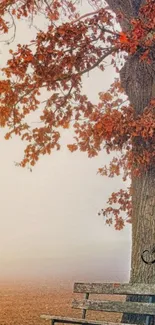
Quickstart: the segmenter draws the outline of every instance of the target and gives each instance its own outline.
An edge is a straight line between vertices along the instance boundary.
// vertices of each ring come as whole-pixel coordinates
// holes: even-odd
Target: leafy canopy
[[[140,52],[140,60],[147,60],[151,65],[151,58],[150,53],[155,41],[155,3],[151,0],[147,0],[145,4],[141,9],[138,17],[130,21],[130,30],[125,33],[118,29],[121,13],[116,17],[103,0],[89,0],[92,6],[92,11],[82,16],[79,15],[79,1],[61,0],[3,0],[0,4],[0,30],[2,35],[8,34],[8,42],[13,41],[16,36],[17,21],[23,19],[33,24],[36,15],[44,15],[48,26],[43,30],[38,29],[36,38],[31,40],[30,44],[18,45],[16,51],[10,50],[10,57],[6,66],[1,69],[0,94],[0,127],[6,127],[5,139],[10,139],[13,134],[18,135],[26,144],[23,160],[19,163],[23,168],[27,165],[34,166],[41,155],[50,154],[53,149],[60,149],[59,141],[61,128],[68,128],[72,125],[75,132],[75,143],[67,145],[71,152],[79,149],[87,152],[89,157],[94,157],[104,148],[109,153],[119,153],[119,155],[114,155],[109,165],[99,169],[99,174],[111,177],[121,174],[124,181],[132,175],[138,176],[142,170],[154,164],[155,148],[155,114],[154,109],[155,99],[152,99],[150,104],[141,115],[136,114],[133,108],[124,99],[123,92],[119,80],[115,79],[108,92],[99,94],[99,102],[95,106],[82,92],[82,76],[95,68],[105,71],[104,59],[108,57],[117,71],[128,55]],[[106,221],[109,225],[114,221],[115,229],[122,229],[126,221],[131,223],[131,189],[121,190],[117,193],[113,193],[109,199],[107,208],[101,211],[106,217]],[[27,117],[41,108],[40,126],[33,128],[28,122]],[[137,150],[133,150],[133,141],[139,139],[139,145]],[[47,93],[47,99],[42,103],[41,96],[44,89]],[[120,214],[125,211],[128,217],[126,219]],[[117,202],[117,208],[112,207]]]

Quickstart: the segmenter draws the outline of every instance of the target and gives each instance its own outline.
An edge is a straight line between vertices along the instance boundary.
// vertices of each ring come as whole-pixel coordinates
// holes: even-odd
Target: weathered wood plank
[[[41,319],[50,320],[54,320],[55,322],[70,323],[79,324],[94,325],[92,324],[97,325],[131,325],[131,324],[127,323],[129,324],[123,323],[118,323],[118,322],[116,323],[104,321],[88,320],[79,318],[63,317],[59,316],[45,315],[41,315],[40,317]],[[132,325],[136,325],[137,324],[133,324]]]
[[[74,283],[74,290],[73,288],[74,293],[95,293],[99,294],[108,293],[113,294],[113,284],[111,283]]]
[[[103,301],[85,300],[79,301],[81,300],[74,300],[72,303],[72,307],[78,309],[82,309],[100,311],[112,312],[129,313],[138,314],[151,315],[155,315],[155,304],[151,303],[130,302],[110,301]]]
[[[134,284],[124,283],[122,284],[118,283],[75,283],[74,286],[74,293],[82,293],[101,294],[110,294],[127,295],[131,294],[132,295],[155,295],[155,284],[148,284],[138,283]]]

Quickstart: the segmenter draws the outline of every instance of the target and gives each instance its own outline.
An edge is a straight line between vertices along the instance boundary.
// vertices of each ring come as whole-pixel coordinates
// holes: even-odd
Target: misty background
[[[98,211],[104,207],[111,192],[119,190],[122,186],[121,178],[110,179],[97,175],[97,170],[108,162],[111,158],[103,151],[96,158],[89,159],[86,153],[70,153],[66,147],[67,143],[72,143],[73,133],[71,129],[62,131],[61,146],[60,152],[53,152],[50,156],[42,157],[31,173],[28,169],[22,169],[14,165],[23,158],[24,143],[16,137],[8,141],[4,140],[5,131],[0,129],[0,148],[1,152],[0,169],[1,188],[0,193],[0,279],[32,279],[42,281],[53,279],[84,281],[128,281],[130,265],[131,225],[121,231],[117,231],[111,227],[106,226],[103,217],[98,215]],[[95,104],[98,99],[98,92],[108,89],[115,76],[115,71],[107,63],[107,67],[104,73],[97,69],[83,77],[83,90]],[[25,43],[35,37],[36,29],[30,29],[24,21],[20,21],[16,33],[16,40],[10,46],[0,43],[0,67],[2,68],[9,57],[9,48],[15,49],[18,43]],[[81,7],[82,14],[93,10],[86,2]],[[38,17],[36,22],[43,28],[46,23],[43,17]],[[32,118],[31,123],[35,124],[38,118],[37,112]]]

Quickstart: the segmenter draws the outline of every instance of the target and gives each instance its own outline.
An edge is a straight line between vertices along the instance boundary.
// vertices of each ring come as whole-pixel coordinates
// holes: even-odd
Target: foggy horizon
[[[90,253],[89,251],[82,256],[73,255],[67,258],[48,257],[40,258],[36,256],[36,258],[29,258],[6,260],[1,264],[0,269],[0,282],[3,278],[4,280],[25,281],[34,281],[40,283],[53,282],[55,281],[62,282],[87,281],[85,282],[94,281],[102,281],[102,282],[106,281],[127,282],[129,277],[129,270],[130,260],[129,258],[130,250],[128,242],[124,243],[123,247],[118,244],[114,247],[109,247],[109,244],[103,254],[101,251],[95,255]],[[124,263],[125,259],[128,262]],[[129,257],[127,259],[126,253]]]

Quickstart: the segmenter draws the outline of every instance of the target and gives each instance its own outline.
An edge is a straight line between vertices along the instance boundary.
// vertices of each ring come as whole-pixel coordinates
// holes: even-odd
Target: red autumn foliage
[[[4,138],[9,139],[14,133],[26,142],[24,157],[20,164],[23,168],[27,165],[34,166],[41,155],[50,154],[53,149],[59,150],[60,128],[67,128],[72,125],[75,131],[75,143],[67,145],[71,152],[79,149],[87,152],[89,157],[95,157],[104,147],[108,154],[118,152],[118,156],[112,158],[110,165],[99,169],[100,174],[111,177],[122,175],[124,181],[131,176],[131,170],[134,175],[138,176],[141,171],[155,162],[155,99],[151,100],[150,106],[145,109],[142,115],[136,115],[131,106],[123,102],[123,91],[120,86],[119,80],[115,80],[108,92],[99,94],[99,103],[95,106],[82,92],[82,75],[96,68],[104,71],[104,59],[111,56],[111,64],[118,69],[117,60],[119,56],[123,59],[128,54],[132,54],[141,49],[141,60],[151,61],[150,51],[155,41],[155,3],[151,0],[147,0],[145,4],[140,10],[138,18],[131,21],[130,31],[126,33],[115,30],[115,18],[108,8],[103,8],[99,0],[90,0],[95,11],[80,17],[78,10],[78,4],[68,0],[55,0],[51,2],[44,0],[3,0],[0,4],[0,32],[6,34],[10,31],[10,25],[7,14],[11,17],[14,27],[17,19],[31,19],[40,13],[44,14],[48,22],[46,30],[38,30],[36,38],[29,44],[19,45],[15,51],[10,50],[10,58],[2,71],[4,76],[0,83],[0,126],[9,129]],[[112,195],[108,202],[109,207],[103,211],[107,223],[111,223],[115,220],[115,229],[122,229],[126,221],[131,222],[131,200],[130,193],[122,190]],[[43,107],[40,116],[41,127],[32,128],[27,121],[26,117],[39,109]],[[41,97],[44,88],[47,92],[47,99],[42,104]],[[134,151],[132,145],[134,141],[139,143],[138,150]],[[125,220],[121,212],[126,212],[128,216]],[[117,204],[117,209],[113,208],[112,204]]]

